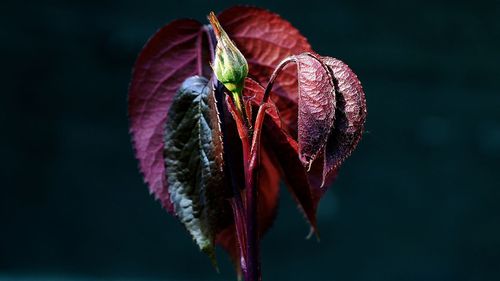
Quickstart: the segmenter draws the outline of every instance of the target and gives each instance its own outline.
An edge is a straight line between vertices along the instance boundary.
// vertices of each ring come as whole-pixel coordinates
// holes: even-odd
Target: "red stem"
[[[257,151],[253,149],[253,143],[255,138],[255,134],[252,139],[252,147],[248,146],[248,141],[247,139],[244,156],[245,168],[245,178],[246,186],[245,190],[246,194],[246,205],[247,239],[247,257],[249,265],[245,281],[253,281],[261,280],[259,250],[258,224],[257,217],[258,189],[257,185],[258,173],[257,167],[258,165],[256,160],[258,156]]]
[[[260,165],[260,139],[266,111],[269,107],[268,100],[274,82],[277,76],[286,65],[295,59],[292,57],[282,60],[273,73],[266,87],[262,101],[259,107],[253,128],[252,140],[250,149],[248,149],[248,133],[243,136],[241,134],[242,143],[245,173],[246,191],[246,204],[247,226],[246,230],[247,246],[247,270],[245,273],[245,281],[261,281],[261,276],[259,254],[259,240],[257,214],[258,188],[256,184],[258,184],[258,172]]]
[[[271,77],[265,91],[263,99],[259,107],[253,128],[253,133],[243,120],[241,115],[235,118],[237,125],[240,138],[242,143],[243,157],[245,173],[245,197],[244,204],[246,215],[246,234],[244,237],[246,240],[246,256],[242,262],[245,262],[246,270],[244,270],[245,281],[260,281],[261,277],[259,253],[260,251],[257,215],[258,209],[258,172],[260,165],[260,141],[263,123],[266,111],[269,107],[267,101],[274,82],[278,73],[290,62],[294,59],[286,59],[280,63]],[[239,243],[244,242],[243,236]],[[249,141],[249,136],[251,139],[251,147]]]
[[[254,132],[252,138],[252,143],[250,150],[246,150],[251,154],[244,153],[245,168],[246,174],[245,178],[246,182],[246,192],[247,238],[247,253],[248,269],[245,276],[245,281],[261,281],[260,261],[259,257],[260,251],[257,215],[258,209],[258,178],[260,163],[260,138],[266,109],[268,108],[268,104],[260,105],[255,123]],[[248,148],[247,144],[244,148]]]
[[[289,63],[295,61],[295,57],[294,56],[290,56],[281,61],[275,69],[272,74],[266,87],[261,104],[261,106],[266,103],[269,98],[270,93],[274,84],[274,82],[278,75],[285,66]]]
[[[257,205],[256,194],[257,190],[255,186],[254,176],[255,167],[250,166],[252,157],[251,152],[252,150],[250,145],[249,136],[250,131],[247,124],[229,96],[226,96],[226,101],[229,106],[229,110],[235,121],[242,146],[245,183],[245,194],[242,206],[237,204],[233,204],[233,213],[239,216],[234,218],[237,219],[244,217],[244,222],[235,221],[238,241],[240,245],[240,255],[242,256],[241,267],[244,275],[245,281],[256,281],[261,280],[260,275],[260,268],[258,252],[257,223],[256,215]]]
[[[260,250],[257,214],[258,210],[258,172],[260,164],[260,139],[266,111],[269,108],[268,99],[275,80],[283,68],[289,63],[294,61],[295,57],[290,57],[280,62],[271,76],[267,86],[253,126],[247,116],[246,116],[236,109],[233,102],[228,95],[226,100],[229,105],[229,110],[236,123],[238,132],[242,145],[245,182],[245,194],[243,202],[235,200],[232,205],[235,221],[238,242],[240,246],[240,252],[241,258],[240,263],[244,276],[244,281],[261,281],[260,260],[259,254]],[[245,222],[241,221],[244,214]]]
[[[233,186],[235,193],[234,198],[231,203],[235,220],[235,227],[241,256],[240,263],[241,269],[244,274],[245,281],[260,281],[261,279],[259,256],[259,243],[257,235],[257,189],[255,186],[256,170],[256,165],[255,161],[256,157],[254,146],[255,135],[261,135],[259,133],[252,136],[252,125],[246,114],[239,114],[228,95],[226,100],[229,105],[228,109],[236,123],[238,132],[242,145],[245,174],[246,200],[242,201],[238,186]],[[203,29],[207,33],[211,58],[213,62],[215,53],[214,51],[215,47],[213,42],[217,42],[214,36],[214,31],[210,26]],[[249,137],[249,133],[252,138],[252,147],[250,146]]]

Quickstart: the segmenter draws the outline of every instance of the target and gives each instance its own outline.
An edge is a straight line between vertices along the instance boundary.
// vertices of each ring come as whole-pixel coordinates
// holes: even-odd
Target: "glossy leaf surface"
[[[218,227],[227,215],[226,210],[228,196],[223,180],[223,169],[222,147],[220,127],[214,102],[209,96],[213,96],[213,88],[206,78],[195,76],[185,81],[176,95],[169,111],[165,131],[165,142],[164,149],[166,172],[168,176],[168,190],[176,215],[190,233],[202,251],[207,253],[214,259],[214,243],[216,232],[223,227]]]

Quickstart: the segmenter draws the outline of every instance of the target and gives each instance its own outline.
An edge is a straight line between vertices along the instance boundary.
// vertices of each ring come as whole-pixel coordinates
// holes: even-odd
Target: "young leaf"
[[[144,180],[148,183],[150,192],[154,194],[156,199],[160,200],[165,209],[173,214],[173,207],[167,190],[163,152],[163,140],[164,128],[167,117],[167,113],[175,94],[185,79],[194,75],[201,75],[208,70],[208,48],[204,48],[207,39],[203,27],[199,22],[192,20],[176,20],[165,26],[152,36],[141,52],[135,64],[133,75],[129,90],[128,110],[131,133],[136,156],[139,161],[139,167],[144,176]]]
[[[362,137],[366,115],[366,99],[361,84],[356,75],[346,64],[339,60],[329,57],[321,57],[322,61],[331,69],[335,82],[337,93],[337,106],[335,126],[333,131],[330,135],[327,142],[324,159],[323,178],[322,186],[325,185],[325,181],[329,174],[336,170],[342,163],[352,152],[356,147]]]
[[[189,78],[184,82],[176,95],[168,113],[168,118],[165,130],[165,142],[164,151],[166,171],[168,175],[168,190],[176,215],[190,233],[202,251],[207,253],[213,260],[215,259],[214,246],[215,234],[222,228],[220,224],[228,214],[226,209],[228,196],[223,181],[223,174],[222,143],[220,139],[220,125],[216,116],[215,104],[209,105],[209,100],[212,104],[215,100],[208,98],[213,95],[213,87],[206,78],[195,76]]]
[[[305,166],[310,167],[313,160],[322,152],[334,123],[336,102],[335,99],[335,91],[332,79],[328,70],[321,62],[314,57],[308,54],[302,54],[294,57],[297,64],[297,69],[299,96],[298,131],[299,157]]]
[[[289,57],[285,61],[292,61],[296,63],[297,67],[298,93],[298,134],[299,156],[302,163],[309,169],[313,162],[324,149],[328,137],[334,125],[336,100],[335,99],[335,90],[333,82],[333,78],[328,68],[315,56],[309,53],[304,53],[299,55]]]

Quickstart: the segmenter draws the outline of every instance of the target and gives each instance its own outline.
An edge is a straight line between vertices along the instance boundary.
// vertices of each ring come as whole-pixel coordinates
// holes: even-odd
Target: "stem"
[[[257,198],[258,198],[256,182],[256,166],[255,155],[251,152],[253,151],[249,140],[248,128],[246,125],[244,134],[240,134],[240,138],[242,143],[243,156],[245,175],[245,189],[244,204],[246,223],[245,222],[246,240],[246,255],[245,259],[246,263],[246,270],[244,273],[245,281],[256,281],[261,280],[259,253],[258,229],[257,212]],[[242,122],[241,118],[238,122]]]
[[[247,153],[244,154],[244,160],[246,164],[245,170],[246,170],[245,176],[246,186],[245,190],[246,194],[246,210],[247,232],[247,251],[248,269],[245,281],[256,281],[261,280],[259,252],[258,226],[257,215],[258,192],[257,181],[258,177],[257,168],[257,161],[255,161],[257,155],[251,147],[247,146]]]
[[[278,75],[288,63],[295,61],[295,57],[291,56],[280,62],[272,74],[265,90],[254,124],[252,124],[251,116],[248,116],[242,98],[241,92],[237,93],[233,93],[233,101],[226,99],[231,114],[236,123],[239,136],[241,140],[243,156],[243,161],[245,181],[245,192],[243,197],[233,179],[232,183],[234,194],[234,199],[231,204],[234,216],[238,242],[240,246],[240,263],[244,276],[244,281],[261,281],[260,254],[258,215],[258,185],[260,161],[260,139],[266,111],[270,106],[267,102],[274,83]],[[209,28],[204,28],[208,35],[212,61],[214,58],[214,30]]]
[[[240,91],[236,91],[232,92],[232,96],[235,104],[237,108],[239,115],[243,117],[242,118],[244,122],[245,127],[246,127],[248,132],[251,132],[252,125],[246,110],[243,100],[242,90],[238,90]]]
[[[259,255],[258,223],[257,218],[258,189],[256,185],[258,177],[257,169],[258,163],[258,144],[256,144],[256,136],[259,137],[261,125],[258,132],[251,134],[251,131],[244,120],[244,117],[231,100],[227,99],[229,105],[234,108],[230,110],[235,120],[242,146],[244,172],[245,180],[245,187],[243,199],[243,205],[245,217],[245,227],[241,227],[246,235],[238,235],[238,239],[239,243],[245,243],[246,252],[241,251],[244,256],[242,267],[245,281],[260,281],[261,277]],[[261,116],[259,120],[264,118],[261,113]]]
[[[259,247],[257,233],[257,189],[255,185],[255,161],[250,161],[253,159],[250,138],[249,134],[250,130],[246,124],[241,113],[231,99],[227,95],[226,102],[229,106],[228,108],[235,121],[242,146],[244,172],[245,180],[245,190],[242,205],[234,204],[232,205],[235,216],[235,220],[239,220],[243,216],[244,222],[235,221],[236,226],[238,243],[240,244],[241,266],[244,276],[245,281],[257,281],[261,280],[260,274],[259,253]],[[237,198],[240,195],[238,190]]]
[[[249,137],[249,133],[252,140],[252,147],[255,139],[251,132],[252,124],[242,103],[241,94],[235,98],[237,110],[235,112],[231,106],[231,102],[227,98],[225,103],[230,105],[228,109],[236,123],[238,132],[242,145],[245,176],[246,197],[243,201],[234,177],[227,168],[229,159],[226,159],[226,167],[233,191],[233,199],[231,203],[235,220],[235,226],[240,253],[240,265],[243,272],[245,281],[261,281],[259,257],[259,243],[257,235],[257,189],[255,185],[255,160],[250,163],[250,159],[255,159],[253,153],[254,149],[250,146]],[[208,26],[203,29],[207,33],[211,59],[213,62],[215,55],[215,44],[216,40],[214,30]],[[222,94],[222,88],[219,82],[216,82],[218,89],[217,93]],[[222,95],[217,96],[222,101]],[[224,111],[223,109],[219,111],[223,115]],[[224,103],[220,103],[222,108]],[[225,151],[226,155],[230,151]],[[223,148],[226,150],[227,146]]]
[[[288,63],[293,62],[296,60],[294,56],[290,56],[280,62],[273,72],[266,87],[261,104],[261,106],[266,103],[269,98],[270,93],[276,79],[278,75],[281,71]]]
[[[258,208],[258,178],[260,163],[260,138],[262,130],[262,127],[268,105],[265,104],[260,106],[255,123],[255,129],[252,138],[252,144],[250,148],[250,156],[248,159],[248,154],[244,154],[244,161],[248,165],[245,169],[246,173],[245,177],[246,181],[246,193],[247,227],[247,254],[248,270],[245,276],[245,281],[261,281],[260,261],[259,257],[260,253],[258,226],[257,216]]]
[[[265,90],[263,98],[258,110],[257,116],[254,125],[250,149],[248,152],[248,134],[242,140],[245,172],[246,190],[246,200],[247,244],[247,270],[245,273],[245,281],[261,281],[261,276],[259,254],[259,240],[257,214],[258,188],[258,172],[260,165],[260,139],[262,131],[263,122],[265,118],[265,114],[270,105],[267,102],[276,77],[286,65],[294,60],[294,57],[289,57],[281,62],[274,71]]]
[[[260,139],[266,111],[269,107],[267,101],[275,80],[280,71],[289,63],[295,60],[293,57],[284,60],[279,64],[273,73],[267,86],[261,103],[257,115],[253,128],[253,134],[247,122],[244,126],[237,127],[245,127],[245,132],[241,132],[240,137],[242,143],[244,167],[245,171],[245,198],[246,222],[246,243],[247,249],[245,261],[246,261],[246,271],[244,271],[245,281],[261,281],[260,261],[259,257],[260,251],[257,214],[258,210],[258,172],[260,165]],[[241,120],[246,117],[240,116],[236,122],[244,123]],[[249,133],[250,131],[251,145],[249,145]]]

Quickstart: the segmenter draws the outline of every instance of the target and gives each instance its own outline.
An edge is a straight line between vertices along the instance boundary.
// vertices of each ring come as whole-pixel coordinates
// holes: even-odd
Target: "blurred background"
[[[304,239],[309,230],[288,194],[283,192],[277,221],[263,242],[262,256],[264,280],[398,281],[403,280],[500,280],[500,93],[498,89],[500,38],[500,1],[372,1],[290,1],[246,1],[281,14],[304,34],[318,53],[341,58],[353,68],[363,83],[368,103],[367,131],[357,150],[341,169],[338,180],[322,201],[319,212],[321,242]],[[138,171],[131,146],[126,113],[127,90],[134,61],[146,40],[160,27],[176,18],[189,17],[203,21],[210,10],[220,11],[240,2],[234,1],[99,1],[21,1],[0,3],[1,65],[0,121],[3,133],[0,138],[0,280],[236,280],[228,257],[219,251],[221,273],[217,274],[180,224],[166,213],[148,192]]]

